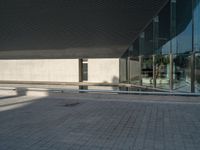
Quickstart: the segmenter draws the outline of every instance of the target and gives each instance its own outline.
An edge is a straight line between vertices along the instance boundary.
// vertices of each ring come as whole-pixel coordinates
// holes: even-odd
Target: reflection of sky
[[[183,53],[189,51],[193,50],[192,49],[192,21],[190,21],[190,22],[187,26],[185,30],[178,35],[177,35],[176,39],[177,37],[177,52],[179,53]]]
[[[195,33],[194,42],[194,47],[195,49],[200,51],[200,0],[197,0],[197,5],[194,10],[194,18],[195,16],[194,21],[194,32],[195,30],[194,35]]]
[[[190,22],[185,30],[171,40],[171,41],[169,41],[161,47],[162,54],[168,54],[170,50],[170,42],[171,42],[172,46],[173,52],[178,53],[183,53],[189,51],[193,50],[192,49],[192,21],[190,21]]]
[[[162,54],[169,54],[171,48],[169,47],[172,46],[172,51],[175,53],[184,53],[192,51],[192,20],[190,20],[190,21],[187,25],[187,26],[181,33],[177,32],[178,35],[177,36],[172,38],[173,39],[167,42],[159,48],[156,52],[162,52]],[[194,9],[194,45],[195,50],[196,50],[200,51],[200,0],[194,0],[196,1],[196,5]],[[181,20],[180,24],[176,24],[179,25],[181,27],[184,20]],[[184,15],[184,14],[185,13],[181,14]],[[179,30],[181,30],[180,28]]]
[[[168,42],[164,44],[161,48],[162,54],[169,54],[170,50],[170,41],[168,41]]]
[[[172,47],[174,52],[181,53],[187,52],[192,50],[192,21],[190,21],[190,22],[185,29],[185,30],[172,39]],[[194,10],[194,29],[194,36],[195,34],[194,41],[194,48],[199,51],[200,51],[200,0],[197,0],[197,5]],[[163,54],[165,54],[169,53],[170,47],[170,41],[169,41],[163,45],[160,50],[161,50]]]

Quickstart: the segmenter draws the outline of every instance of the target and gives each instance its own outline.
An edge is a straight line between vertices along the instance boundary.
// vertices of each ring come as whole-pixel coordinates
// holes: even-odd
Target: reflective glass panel
[[[128,73],[127,64],[127,58],[121,58],[119,64],[120,62],[120,69],[119,67],[120,71],[120,75],[119,73],[120,77],[120,82],[123,83],[127,82],[128,80],[128,76],[127,71]]]
[[[194,48],[196,51],[200,51],[200,0],[195,0],[194,3]]]
[[[169,55],[157,55],[155,60],[156,70],[155,72],[156,76],[155,74],[156,80],[156,87],[158,88],[169,89],[170,73],[170,66]]]
[[[173,73],[174,85],[174,89],[175,91],[184,92],[190,92],[191,90],[191,56],[186,54],[181,54],[174,56],[173,63],[173,70],[174,68]]]
[[[169,54],[170,50],[170,4],[169,2],[159,14],[159,24],[158,29],[159,27],[158,40],[158,50],[156,50],[156,53],[159,54]]]
[[[130,58],[130,63],[129,61],[130,67],[130,83],[135,84],[140,84],[140,78],[141,74],[140,76],[141,71],[141,67],[139,59],[139,57],[133,57],[135,58]]]
[[[142,58],[142,84],[146,86],[153,86],[153,57],[151,56],[146,56]]]
[[[176,51],[173,53],[186,53],[192,51],[192,1],[190,0],[177,0],[176,5],[176,34],[177,32],[176,41],[177,43],[176,47]]]
[[[144,34],[144,40],[143,44],[144,44],[142,49],[141,50],[141,55],[146,55],[144,56],[152,55],[153,53],[153,23],[152,23],[145,29]]]
[[[133,44],[133,51],[131,56],[134,57],[139,56],[139,39],[136,39]]]
[[[198,93],[200,93],[200,53],[197,53],[196,56],[196,63],[195,76],[195,84],[196,90],[194,90]]]

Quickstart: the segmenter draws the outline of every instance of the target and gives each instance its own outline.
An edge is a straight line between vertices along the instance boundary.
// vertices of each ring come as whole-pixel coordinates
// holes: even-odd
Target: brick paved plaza
[[[112,150],[196,150],[200,150],[200,104],[199,97],[184,97],[152,96],[126,95],[82,94],[67,93],[60,96],[53,95],[48,97],[37,97],[23,96],[19,97],[11,96],[7,97],[3,96],[0,97],[0,150]]]

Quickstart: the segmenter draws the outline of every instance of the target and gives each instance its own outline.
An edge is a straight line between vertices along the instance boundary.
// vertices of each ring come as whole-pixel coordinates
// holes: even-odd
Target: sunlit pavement
[[[88,150],[170,150],[200,150],[200,97],[145,96],[134,95],[100,94],[89,94],[67,93],[65,94],[52,94],[47,97],[21,96],[0,96],[0,150]]]

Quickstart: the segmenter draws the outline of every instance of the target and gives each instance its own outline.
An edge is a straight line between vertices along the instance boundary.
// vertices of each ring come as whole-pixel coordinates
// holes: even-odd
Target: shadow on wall
[[[108,84],[118,84],[119,82],[119,78],[115,76],[113,76],[111,81],[104,81],[101,83]]]

